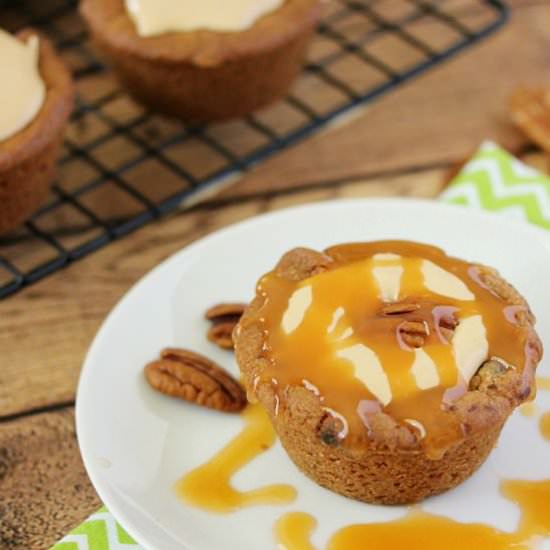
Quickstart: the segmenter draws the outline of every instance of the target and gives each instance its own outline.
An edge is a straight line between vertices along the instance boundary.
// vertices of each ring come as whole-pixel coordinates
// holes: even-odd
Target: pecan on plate
[[[205,314],[205,318],[213,323],[207,333],[207,338],[221,348],[231,350],[233,347],[232,333],[246,307],[246,304],[240,303],[220,303],[208,309]]]
[[[168,349],[162,350],[160,359],[149,363],[145,368],[145,376],[151,386],[162,393],[189,401],[199,405],[226,412],[240,412],[247,404],[246,393],[239,383],[221,367],[204,356],[186,349]]]

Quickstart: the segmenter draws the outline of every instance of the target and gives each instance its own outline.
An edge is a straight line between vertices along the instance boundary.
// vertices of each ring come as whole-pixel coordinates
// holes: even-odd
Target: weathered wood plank
[[[550,4],[545,2],[525,4],[518,0],[513,3],[512,20],[498,33],[446,63],[374,102],[361,113],[356,112],[356,119],[323,135],[319,135],[262,164],[223,193],[230,195],[253,192],[265,189],[282,189],[305,183],[364,176],[386,170],[451,162],[466,156],[483,140],[490,138],[512,149],[519,149],[526,139],[511,124],[507,110],[507,97],[520,84],[550,84]]]
[[[61,411],[36,415],[0,424],[0,548],[4,550],[45,550],[101,505],[87,477],[80,458],[75,435],[73,410],[68,408]]]

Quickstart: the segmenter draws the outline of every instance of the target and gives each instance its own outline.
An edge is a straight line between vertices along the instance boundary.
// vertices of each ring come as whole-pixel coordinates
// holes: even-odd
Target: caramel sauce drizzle
[[[541,435],[547,440],[550,441],[550,412],[545,412],[540,418],[539,423],[539,427]],[[550,507],[550,503],[549,501],[549,505]]]
[[[504,496],[518,505],[521,511],[521,519],[516,533],[522,540],[526,541],[538,537],[550,537],[550,515],[548,511],[550,500],[550,479],[532,481],[518,480],[512,480],[508,479],[501,482],[501,491]]]
[[[390,522],[350,525],[338,530],[331,538],[325,550],[364,550],[368,548],[423,550],[461,550],[465,548],[482,548],[486,550],[510,550],[533,549],[532,543],[540,537],[550,537],[550,515],[547,510],[550,499],[550,480],[533,481],[505,480],[501,482],[501,490],[504,496],[518,505],[522,511],[519,526],[515,532],[508,533],[483,524],[465,524],[413,508],[402,518]],[[216,513],[232,512],[248,506],[267,504],[288,504],[296,498],[296,489],[287,485],[273,485],[245,492],[238,491],[230,484],[233,475],[260,454],[272,447],[276,437],[270,421],[263,407],[257,404],[248,407],[242,415],[245,422],[244,430],[210,460],[181,478],[176,485],[176,493],[189,504]],[[291,512],[280,517],[273,528],[279,550],[317,550],[310,540],[317,523],[314,517],[304,512]],[[550,413],[546,413],[541,419],[541,431],[550,439]]]
[[[458,321],[476,315],[481,315],[488,344],[487,358],[499,358],[525,373],[526,388],[532,382],[533,371],[526,348],[528,330],[514,321],[516,312],[511,310],[503,300],[484,285],[472,264],[448,256],[441,250],[431,246],[402,241],[382,241],[369,243],[334,246],[326,252],[334,259],[334,264],[325,272],[299,282],[289,281],[272,272],[263,277],[258,284],[258,294],[264,298],[262,313],[266,342],[266,356],[271,363],[261,377],[266,380],[276,380],[278,392],[290,385],[308,384],[318,389],[324,406],[336,411],[347,420],[347,433],[343,445],[365,444],[369,437],[369,414],[383,410],[400,422],[414,421],[425,429],[423,443],[426,451],[434,457],[440,456],[449,445],[462,438],[462,427],[448,411],[448,406],[467,390],[469,380],[464,380],[458,369],[451,344],[443,338],[435,313],[442,308],[455,316]],[[415,357],[414,350],[399,342],[400,327],[404,320],[414,320],[429,327],[422,349],[436,365],[439,382],[435,386],[421,390],[411,372]],[[391,400],[384,404],[358,378],[351,362],[342,355],[358,344],[366,346],[375,352],[389,382]],[[397,302],[421,304],[417,310],[401,315],[385,315],[380,313],[384,303],[380,297],[380,285],[373,275],[373,255],[387,255],[381,266],[402,265]],[[474,299],[467,300],[454,298],[428,290],[420,267],[424,260],[428,260],[463,283]],[[297,289],[310,288],[311,302],[297,326],[291,332],[283,330],[284,317],[290,308],[289,303]],[[337,313],[340,309],[345,313],[339,319]]]
[[[359,524],[347,526],[337,531],[330,539],[326,550],[364,550],[368,549],[401,550],[405,548],[412,550],[462,550],[466,548],[482,548],[484,550],[527,549],[531,548],[519,535],[505,533],[484,524],[462,524],[441,516],[429,514],[418,509],[413,509],[405,516],[397,520],[381,523]],[[277,532],[277,542],[281,550],[316,550],[308,540],[303,541],[303,536],[311,532],[310,526],[315,524],[314,518],[308,514],[299,515],[295,513],[284,516],[278,521],[278,525],[286,525],[284,536]]]
[[[519,523],[514,533],[505,532],[484,524],[464,524],[445,517],[427,513],[416,507],[411,508],[403,518],[389,522],[350,525],[338,530],[331,538],[325,550],[364,550],[368,548],[380,548],[386,550],[439,550],[443,548],[447,550],[461,550],[465,548],[482,548],[486,550],[532,550],[540,539],[550,537],[550,515],[548,511],[550,500],[550,479],[532,481],[505,479],[500,484],[501,494],[520,507],[521,515]],[[317,522],[313,517],[306,513],[294,512],[283,516],[277,521],[275,531],[277,543],[282,550],[316,550],[309,540]],[[546,412],[540,419],[540,431],[546,439],[550,441],[550,412]]]
[[[540,377],[540,376],[536,378],[537,386],[537,388],[541,390],[545,390],[550,391],[550,377]]]
[[[309,514],[302,512],[292,512],[284,515],[277,521],[274,528],[275,536],[279,550],[316,550],[310,541],[310,537],[316,526],[317,522],[314,517]]]
[[[519,407],[518,408],[519,412],[524,416],[528,417],[532,417],[536,415],[538,411],[537,406],[534,401],[529,401],[524,403]]]
[[[177,495],[186,502],[196,507],[213,512],[222,513],[232,512],[247,506],[266,504],[280,505],[292,502],[296,497],[296,491],[292,486],[279,484],[243,492],[236,489],[230,484],[233,475],[259,455],[272,447],[276,440],[275,432],[264,408],[258,404],[249,406],[242,414],[245,426],[241,433],[237,436],[212,458],[207,462],[183,476],[176,484],[175,489]]]
[[[413,508],[405,517],[391,522],[354,525],[347,526],[335,533],[327,546],[327,550],[364,550],[368,548],[378,548],[386,550],[401,550],[405,548],[409,550],[462,550],[466,548],[479,548],[484,550],[529,549],[529,545],[525,544],[521,536],[505,533],[485,524],[463,524],[444,517],[430,514]]]
[[[534,540],[550,536],[550,515],[547,510],[550,499],[550,480],[534,481],[506,480],[501,483],[501,491],[507,498],[519,505],[521,512],[521,518],[517,530],[511,533],[502,531],[488,525],[474,523],[464,524],[445,517],[427,513],[417,508],[411,508],[403,518],[388,522],[350,525],[338,530],[331,538],[325,550],[364,550],[368,548],[390,550],[442,550],[462,550],[466,548],[481,548],[485,550],[509,550],[532,549]],[[316,524],[315,520],[310,514],[294,512],[281,517],[276,524],[276,538],[281,550],[315,550],[309,539]]]

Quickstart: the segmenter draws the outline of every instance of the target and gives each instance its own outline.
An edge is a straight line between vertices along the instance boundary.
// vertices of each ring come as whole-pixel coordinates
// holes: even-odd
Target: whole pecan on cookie
[[[205,314],[205,318],[213,323],[207,333],[207,338],[221,348],[231,350],[233,347],[232,333],[246,307],[246,304],[240,303],[220,303],[208,309]]]
[[[404,321],[399,327],[398,329],[405,344],[412,348],[417,348],[422,347],[425,343],[425,337],[429,335],[429,330],[426,323],[421,321]]]
[[[162,393],[189,401],[210,408],[225,412],[239,412],[246,406],[247,402],[246,394],[243,388],[233,377],[217,364],[204,356],[186,349],[179,349],[169,348],[162,351],[159,359],[148,364],[145,368],[145,376],[151,386]]]
[[[411,313],[420,309],[421,306],[418,304],[410,302],[395,302],[384,304],[382,310],[382,314],[386,316],[401,315]]]
[[[427,323],[414,317],[414,314],[419,311],[422,307],[421,305],[413,302],[396,302],[385,304],[381,310],[381,315],[388,317],[403,317],[403,321],[397,326],[398,335],[405,345],[411,348],[417,348],[422,347],[425,343],[426,337],[429,336],[429,328]]]

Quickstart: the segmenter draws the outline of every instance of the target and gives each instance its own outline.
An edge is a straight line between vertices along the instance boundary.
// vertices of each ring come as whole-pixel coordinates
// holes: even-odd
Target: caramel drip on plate
[[[550,441],[550,412],[545,412],[541,417],[539,421],[539,427],[541,434],[546,440]],[[550,507],[550,503],[549,501],[549,505]]]
[[[533,401],[529,401],[524,403],[519,407],[518,408],[519,412],[524,416],[528,417],[532,417],[536,415],[537,413],[537,406],[535,402]]]
[[[504,496],[518,505],[521,511],[521,519],[517,530],[511,534],[483,524],[465,524],[413,508],[402,518],[390,522],[350,525],[339,530],[331,538],[325,550],[364,550],[368,548],[382,548],[386,550],[441,550],[461,550],[465,548],[482,548],[486,550],[512,550],[531,549],[533,540],[543,537],[550,537],[550,515],[547,510],[550,499],[550,480],[531,481],[515,480],[504,480],[501,484],[501,490]],[[296,498],[296,489],[287,485],[273,485],[245,492],[236,489],[230,484],[233,475],[260,454],[272,447],[276,437],[268,417],[263,407],[259,405],[250,405],[242,414],[245,424],[244,430],[206,463],[185,475],[176,485],[176,493],[191,505],[213,512],[222,513],[236,511],[246,506],[266,504],[288,504]],[[314,517],[304,512],[292,512],[282,516],[275,524],[274,530],[279,550],[316,550],[310,540],[317,523]],[[550,412],[541,418],[548,418],[543,422],[550,425]]]
[[[395,550],[462,550],[466,548],[489,550],[508,550],[533,549],[533,541],[543,537],[550,537],[550,515],[548,511],[550,500],[550,480],[534,481],[506,480],[501,483],[501,489],[504,496],[517,504],[521,511],[521,518],[517,530],[509,533],[484,524],[461,523],[445,517],[427,513],[417,508],[413,508],[402,518],[388,522],[350,525],[338,530],[331,538],[325,550],[361,550],[372,549]],[[282,550],[316,550],[308,540],[316,524],[315,518],[307,514],[294,512],[279,519],[276,525],[276,538]]]
[[[258,295],[264,298],[261,314],[266,342],[265,356],[271,361],[261,378],[274,381],[277,392],[290,385],[308,385],[319,390],[323,406],[335,411],[347,421],[344,445],[364,444],[369,437],[369,417],[382,410],[400,422],[415,426],[420,432],[426,452],[436,459],[449,446],[463,437],[462,427],[448,409],[450,404],[467,391],[470,379],[480,365],[489,358],[497,358],[523,372],[526,385],[531,382],[533,369],[526,347],[530,329],[516,323],[517,305],[513,309],[483,283],[475,266],[448,256],[438,248],[405,241],[383,241],[332,247],[327,252],[335,261],[327,271],[298,282],[286,280],[272,271],[258,282]]]
[[[316,550],[310,541],[310,537],[317,524],[315,518],[309,514],[302,512],[292,512],[282,516],[276,523],[274,528],[277,544],[279,550]]]
[[[529,545],[516,533],[509,534],[483,524],[463,524],[444,517],[426,513],[422,511],[413,509],[405,517],[398,520],[385,523],[377,523],[348,526],[335,533],[328,545],[327,550],[364,550],[368,548],[390,550],[463,550],[467,548],[488,550],[523,549],[530,549]]]
[[[550,391],[550,378],[548,377],[540,377],[540,376],[536,378],[537,388],[541,390],[545,390]]]
[[[288,504],[296,498],[296,490],[288,485],[272,485],[248,491],[239,491],[231,485],[232,476],[259,455],[271,448],[276,439],[275,433],[265,410],[259,405],[250,405],[242,414],[245,426],[242,432],[231,441],[210,460],[182,477],[176,484],[176,493],[189,504],[212,512],[225,513],[234,511],[247,506],[266,504]]]
[[[550,479],[531,481],[519,480],[504,480],[501,484],[501,490],[504,496],[518,505],[521,510],[521,519],[517,533],[525,540],[536,536],[543,537],[550,537],[550,515],[549,511],[550,501]]]

